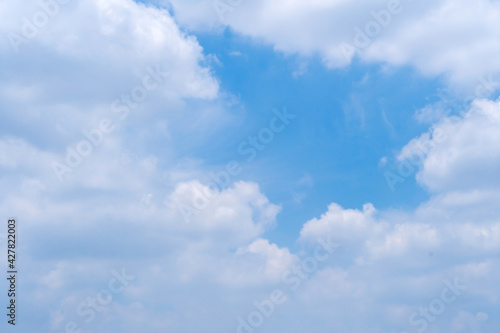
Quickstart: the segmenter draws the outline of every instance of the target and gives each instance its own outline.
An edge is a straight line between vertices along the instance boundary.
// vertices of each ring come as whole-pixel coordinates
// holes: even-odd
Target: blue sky
[[[275,236],[279,237],[291,230],[292,238],[300,230],[304,218],[319,215],[332,200],[344,206],[359,208],[366,202],[372,202],[381,208],[396,207],[413,208],[428,196],[412,179],[408,179],[394,194],[387,185],[382,170],[392,170],[389,166],[379,168],[379,160],[385,156],[391,156],[410,140],[426,130],[426,126],[414,121],[414,111],[433,101],[441,88],[438,78],[423,78],[410,68],[403,68],[391,73],[381,73],[380,66],[355,63],[349,69],[325,70],[318,58],[304,59],[296,56],[277,53],[268,46],[242,39],[228,28],[218,35],[201,34],[197,36],[207,53],[214,54],[221,63],[213,67],[224,91],[238,96],[244,110],[237,132],[220,133],[214,138],[213,149],[201,153],[206,163],[224,163],[233,158],[238,159],[236,146],[249,135],[257,133],[272,115],[271,110],[285,108],[297,116],[292,125],[267,147],[242,175],[242,179],[258,182],[268,196],[288,207],[291,211],[284,210],[277,219],[283,222]],[[293,198],[294,191],[305,197],[298,204]],[[301,186],[299,181],[304,178],[315,184],[310,186]],[[308,68],[299,76],[293,74],[302,66]]]
[[[1,322],[6,331],[79,332],[279,332],[498,332],[500,223],[499,218],[500,116],[499,3],[491,0],[388,1],[296,0],[271,1],[181,0],[136,1],[116,0],[17,2],[9,0],[0,5],[0,62],[0,205],[3,217],[18,219],[20,272],[17,327]],[[0,230],[0,246],[6,248],[6,230]]]

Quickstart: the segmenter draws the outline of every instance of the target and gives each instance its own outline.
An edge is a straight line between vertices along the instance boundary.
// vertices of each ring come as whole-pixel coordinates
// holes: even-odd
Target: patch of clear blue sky
[[[253,162],[245,163],[241,179],[257,182],[271,201],[282,205],[283,209],[278,218],[278,227],[268,235],[274,242],[288,244],[295,239],[304,222],[325,212],[328,204],[335,202],[347,208],[361,208],[364,203],[371,202],[379,209],[392,208],[411,209],[426,199],[429,195],[417,185],[412,175],[392,193],[383,177],[386,170],[394,171],[394,166],[379,167],[380,157],[391,157],[413,138],[427,130],[428,126],[420,124],[414,118],[415,110],[439,99],[437,93],[442,87],[438,79],[424,78],[411,69],[401,68],[383,71],[381,65],[368,65],[356,62],[348,68],[340,70],[328,70],[318,58],[307,59],[307,70],[297,78],[292,75],[304,60],[294,56],[286,56],[266,46],[242,37],[226,29],[223,34],[195,34],[207,54],[215,54],[222,65],[212,64],[215,74],[220,80],[222,90],[237,95],[245,107],[245,119],[237,128],[220,134],[223,139],[204,143],[213,147],[200,150],[200,157],[213,164],[222,164],[231,159],[245,162],[245,157],[237,153],[238,144],[267,125],[272,116],[272,110],[284,107],[297,116]],[[306,175],[310,175],[312,186],[301,180]],[[304,195],[300,204],[293,198]]]

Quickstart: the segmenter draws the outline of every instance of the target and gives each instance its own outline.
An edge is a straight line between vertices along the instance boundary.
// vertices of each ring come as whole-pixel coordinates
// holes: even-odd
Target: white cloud
[[[136,326],[134,313],[139,313],[151,322],[150,331],[163,330],[167,327],[185,331],[191,330],[177,316],[181,313],[188,314],[194,303],[201,308],[204,302],[213,303],[213,295],[206,291],[196,295],[190,289],[217,290],[217,295],[225,294],[230,287],[240,298],[224,297],[226,303],[234,307],[211,319],[218,318],[211,326],[216,327],[229,318],[237,317],[235,311],[252,302],[255,295],[247,290],[254,288],[264,291],[266,286],[280,282],[282,272],[298,259],[286,249],[271,243],[261,237],[274,223],[280,207],[269,202],[255,183],[239,182],[219,193],[188,225],[173,202],[193,195],[198,190],[203,191],[208,188],[197,181],[183,183],[175,182],[157,183],[163,170],[147,156],[126,165],[118,165],[113,161],[117,156],[116,147],[104,148],[95,154],[89,162],[78,169],[79,176],[61,183],[54,180],[50,169],[36,168],[54,157],[20,140],[2,140],[0,144],[3,150],[0,181],[12,190],[4,192],[0,205],[2,211],[16,212],[16,217],[20,222],[19,233],[23,235],[23,243],[26,289],[32,301],[27,311],[43,308],[40,313],[45,318],[52,317],[52,329],[56,333],[70,321],[75,321],[83,328],[96,332],[105,329],[101,320],[110,320],[117,325],[121,322],[128,322],[131,327],[123,327],[124,332]],[[97,312],[95,321],[87,325],[82,317],[74,314],[80,303],[107,286],[111,271],[125,267],[129,273],[137,276],[137,281],[101,312]],[[167,299],[176,304],[178,311],[170,320],[154,320]],[[198,321],[192,324],[198,327],[203,316],[196,308]],[[141,193],[147,193],[148,205],[143,205]],[[151,301],[160,304],[158,310],[149,306]],[[136,302],[138,307],[129,308],[129,302]],[[17,177],[9,176],[15,170]],[[49,325],[48,320],[40,325]]]
[[[314,242],[325,235],[331,235],[337,242],[356,241],[362,239],[370,234],[380,232],[383,227],[376,224],[374,219],[375,209],[372,204],[365,204],[362,211],[350,209],[344,209],[336,203],[330,204],[326,213],[322,215],[320,219],[313,219],[305,223],[300,233],[300,240],[305,241]]]
[[[237,32],[272,45],[279,51],[307,56],[318,54],[328,67],[342,67],[350,64],[353,55],[346,56],[340,48],[343,43],[355,46],[355,39],[359,38],[359,46],[355,52],[362,60],[373,62],[385,62],[396,66],[413,65],[425,75],[439,76],[444,75],[453,87],[466,87],[472,90],[480,84],[480,78],[500,73],[500,61],[497,56],[500,50],[498,40],[500,5],[497,1],[481,0],[399,1],[393,2],[400,5],[391,5],[392,1],[349,1],[337,0],[303,1],[290,0],[276,1],[230,1],[168,0],[173,6],[176,16],[182,24],[191,29],[217,29],[223,26],[229,26]],[[354,28],[359,28],[364,33],[379,26],[379,33],[372,37],[360,37]],[[226,4],[223,14],[221,19],[213,6],[217,3]],[[390,8],[395,8],[389,19],[385,18]],[[378,13],[378,21],[385,21],[378,24],[374,12]]]
[[[485,190],[499,187],[497,173],[500,166],[500,149],[498,143],[500,139],[500,105],[499,101],[476,100],[469,111],[460,118],[446,118],[435,124],[429,132],[412,141],[403,148],[398,158],[402,160],[418,155],[423,164],[417,175],[417,180],[423,185],[433,191],[438,192],[459,191],[479,189]]]
[[[82,2],[71,2],[60,7],[56,15],[50,17],[47,24],[37,29],[38,33],[19,46],[19,52],[15,53],[6,37],[0,40],[0,57],[5,69],[0,80],[1,109],[17,111],[0,114],[2,123],[11,123],[10,128],[5,128],[4,132],[13,135],[25,135],[42,144],[59,145],[63,142],[69,144],[81,134],[82,129],[94,128],[101,118],[116,118],[122,114],[114,110],[127,103],[127,95],[131,95],[137,86],[143,84],[145,77],[155,71],[159,84],[146,93],[148,97],[132,110],[124,125],[151,117],[162,118],[160,122],[181,108],[184,98],[195,98],[203,100],[215,100],[219,93],[219,85],[210,68],[206,66],[206,57],[196,38],[181,31],[168,11],[139,4],[131,0],[104,1],[94,0]],[[37,0],[22,2],[6,1],[0,9],[0,14],[7,19],[0,22],[0,34],[5,35],[14,33],[22,37],[25,18],[31,22],[34,14],[44,13]],[[117,100],[121,102],[113,108],[113,103]],[[149,84],[158,83],[150,79]],[[17,127],[17,132],[10,129]]]
[[[276,244],[270,244],[268,240],[259,238],[246,247],[238,249],[236,255],[253,255],[259,257],[264,260],[265,264],[263,265],[259,265],[258,269],[263,269],[264,274],[275,281],[280,281],[283,273],[294,263],[298,261],[297,257],[291,254],[287,248],[280,249]]]

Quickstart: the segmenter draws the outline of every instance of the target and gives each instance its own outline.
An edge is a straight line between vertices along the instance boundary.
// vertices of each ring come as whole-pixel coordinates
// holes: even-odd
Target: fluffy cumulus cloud
[[[276,50],[288,53],[296,53],[304,56],[319,55],[327,66],[332,68],[348,66],[356,55],[365,61],[384,62],[397,66],[412,65],[426,75],[445,75],[455,87],[473,88],[480,84],[481,78],[486,79],[500,72],[500,62],[497,56],[499,49],[498,40],[500,5],[497,1],[487,0],[470,1],[464,0],[415,1],[405,0],[344,1],[336,0],[303,1],[295,0],[269,1],[189,0],[168,0],[160,3],[171,3],[180,22],[191,29],[217,29],[226,25],[239,33],[274,46]]]
[[[471,109],[462,116],[458,117],[448,117],[435,124],[430,132],[424,134],[418,138],[411,141],[401,152],[398,157],[399,161],[408,159],[421,160],[425,157],[422,167],[417,176],[418,182],[435,192],[474,190],[489,190],[498,188],[497,170],[500,166],[500,153],[498,148],[500,123],[500,105],[499,101],[476,100],[472,105]]]
[[[321,269],[299,294],[301,301],[306,302],[313,312],[326,308],[349,320],[331,319],[330,324],[340,330],[352,332],[362,331],[379,332],[376,328],[350,324],[360,318],[363,323],[372,323],[375,317],[386,322],[380,327],[380,331],[423,331],[432,327],[455,332],[479,332],[496,327],[488,315],[498,305],[500,294],[493,281],[499,277],[500,227],[498,200],[500,196],[499,186],[494,180],[500,159],[495,152],[497,142],[499,105],[496,101],[477,100],[467,113],[459,117],[443,119],[430,128],[429,132],[411,141],[403,148],[398,157],[402,162],[418,154],[421,162],[417,179],[435,192],[429,201],[425,202],[412,212],[390,210],[377,212],[371,204],[365,204],[362,210],[344,208],[332,203],[326,213],[305,223],[301,231],[299,240],[306,248],[319,237],[327,235],[342,245],[334,257],[334,266]],[[457,282],[462,289],[456,295],[460,302],[446,302],[442,299],[448,284]],[[424,312],[426,308],[431,312],[428,318]]]
[[[141,114],[156,117],[159,131],[165,126],[167,116],[179,108],[183,98],[198,98],[202,100],[212,100],[218,96],[218,80],[212,75],[202,48],[194,37],[182,32],[167,11],[138,4],[132,1],[59,1],[44,0],[23,2],[5,1],[0,8],[4,20],[0,24],[0,31],[3,37],[0,41],[0,59],[4,65],[0,81],[2,109],[16,111],[2,113],[1,126],[4,134],[28,136],[41,146],[64,149],[61,143],[69,143],[81,136],[82,128],[87,130],[98,127],[101,119],[112,119],[115,125],[121,128],[147,118],[138,116],[139,110]]]
[[[282,273],[299,260],[288,249],[279,247],[261,236],[274,225],[280,207],[271,203],[254,183],[239,182],[228,188],[213,190],[197,181],[156,183],[163,172],[148,157],[124,165],[114,161],[113,150],[103,147],[103,152],[91,155],[96,162],[80,166],[79,176],[61,183],[53,178],[50,161],[55,157],[21,140],[5,139],[0,142],[2,149],[2,184],[14,190],[2,194],[1,211],[18,211],[19,231],[23,236],[25,258],[22,262],[26,273],[22,287],[30,298],[30,305],[25,307],[28,313],[39,312],[45,319],[41,322],[27,321],[23,323],[25,329],[34,329],[39,325],[52,332],[63,332],[74,325],[83,331],[104,332],[121,327],[130,332],[142,325],[155,332],[168,328],[184,331],[206,327],[207,321],[212,329],[224,329],[235,325],[234,319],[258,295],[265,297],[266,288],[280,282]],[[209,202],[202,208],[195,203],[200,192],[212,192]],[[187,221],[179,206],[180,202],[198,211]],[[219,305],[224,311],[214,316],[207,304]],[[197,317],[196,321],[186,326],[188,312]],[[137,318],[147,318],[151,325],[146,324]]]
[[[374,219],[375,209],[372,204],[365,204],[362,211],[351,209],[344,209],[336,203],[330,204],[326,213],[322,215],[320,219],[314,219],[304,224],[300,234],[301,241],[315,242],[325,234],[329,235],[338,243],[342,242],[345,246],[345,241],[353,242],[354,247],[358,247],[360,242],[362,242],[370,235],[381,232],[383,229],[381,225],[377,225]]]

